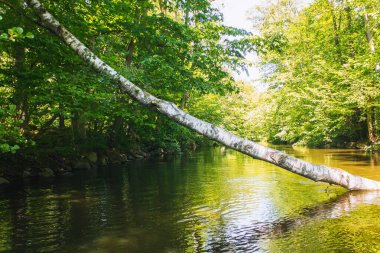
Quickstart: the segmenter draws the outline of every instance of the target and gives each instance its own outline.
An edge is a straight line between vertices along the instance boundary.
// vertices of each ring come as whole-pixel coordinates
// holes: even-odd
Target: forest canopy
[[[354,1],[315,1],[303,9],[294,1],[282,0],[254,8],[250,14],[253,26],[259,31],[259,35],[223,25],[223,15],[208,1],[161,0],[155,1],[140,0],[80,1],[46,1],[42,3],[67,27],[96,54],[130,80],[156,96],[173,102],[195,116],[255,141],[321,146],[329,144],[340,145],[351,142],[377,143],[379,139],[379,27],[379,4],[376,0]],[[200,136],[141,106],[109,84],[110,80],[94,72],[47,30],[41,28],[39,21],[21,1],[5,1],[0,1],[1,58],[0,87],[0,152],[13,153],[28,149],[37,149],[63,153],[106,150],[110,148],[155,150],[160,148],[175,152],[206,141]],[[260,92],[254,85],[235,81],[233,72],[247,70],[245,56],[249,51],[258,54],[260,67],[263,73],[261,82],[269,88]]]

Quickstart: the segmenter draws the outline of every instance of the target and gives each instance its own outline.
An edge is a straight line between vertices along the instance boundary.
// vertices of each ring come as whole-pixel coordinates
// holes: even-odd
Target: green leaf
[[[25,36],[25,37],[29,39],[33,39],[34,38],[34,34],[30,32],[27,32]]]
[[[6,33],[2,33],[0,36],[0,39],[4,39],[7,40],[8,39],[8,35]]]
[[[14,144],[14,146],[10,148],[10,152],[13,154],[17,152],[18,149],[19,151],[20,147],[20,146],[16,144],[15,146]]]
[[[23,28],[19,27],[14,27],[16,28],[13,28],[16,33],[20,35],[21,34],[23,33]]]
[[[8,34],[12,36],[13,35],[15,34],[14,28],[10,28],[9,30],[8,28]]]

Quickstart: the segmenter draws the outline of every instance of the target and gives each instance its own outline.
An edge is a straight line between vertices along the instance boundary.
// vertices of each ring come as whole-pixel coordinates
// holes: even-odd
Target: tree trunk
[[[127,94],[141,104],[165,115],[178,123],[226,146],[257,159],[263,160],[310,179],[316,181],[339,185],[351,190],[371,190],[380,189],[380,182],[353,175],[345,171],[338,169],[310,163],[294,157],[274,149],[259,145],[254,142],[234,135],[221,128],[192,116],[179,109],[175,104],[157,98],[138,87],[117,72],[101,60],[63,26],[48,12],[44,8],[38,0],[27,0],[28,5],[33,9],[40,18],[45,27],[56,34],[71,48],[89,65],[95,70],[100,72],[110,77],[120,88],[122,92]]]
[[[367,120],[368,136],[368,140],[369,140],[371,144],[375,144],[377,141],[376,129],[375,124],[375,120],[374,109],[375,108],[371,107],[367,109]]]
[[[328,1],[328,3],[330,6],[330,11],[332,18],[333,23],[334,39],[334,43],[337,50],[338,56],[341,64],[343,64],[343,60],[342,55],[340,42],[339,33],[340,23],[338,27],[338,24],[337,19],[334,11],[335,11],[334,1]]]
[[[377,142],[375,119],[374,107],[371,107],[367,109],[367,120],[368,132],[368,136],[369,142],[373,144]],[[365,29],[367,41],[369,45],[371,54],[374,55],[376,54],[376,50],[375,45],[370,27],[368,14],[365,11],[364,16]],[[376,72],[380,71],[380,65],[376,63],[375,70]]]
[[[64,129],[65,127],[65,118],[63,114],[61,112],[59,115],[59,127],[60,129]]]
[[[74,112],[71,119],[71,125],[74,137],[74,139],[76,143],[80,143],[84,140],[85,140],[87,135],[86,130],[86,121],[81,112]]]
[[[64,129],[65,127],[65,117],[63,111],[63,107],[61,103],[59,103],[59,127],[60,129]]]
[[[373,38],[373,36],[370,27],[369,21],[369,17],[367,13],[365,11],[364,16],[365,29],[367,41],[369,45],[371,54],[376,54],[376,50],[375,45]],[[380,71],[380,64],[378,63],[376,63],[375,69],[376,71]]]
[[[110,137],[110,145],[113,147],[118,147],[120,142],[119,143],[119,138],[124,134],[123,131],[124,126],[122,117],[120,116],[116,116],[113,121],[112,127],[111,130],[109,137]]]
[[[190,98],[190,92],[186,91],[183,94],[183,95],[180,102],[180,108],[183,109],[187,109]]]
[[[22,124],[20,126],[20,133],[24,133],[29,123],[30,118],[28,111],[28,92],[29,88],[23,74],[25,71],[25,47],[17,43],[15,46],[14,56],[15,62],[15,77],[16,75],[15,84],[15,91],[13,96],[17,111],[17,119],[22,121]]]
[[[128,45],[127,52],[128,50],[128,55],[126,56],[125,65],[127,67],[131,66],[133,58],[134,51],[135,47],[136,43],[135,45],[135,40],[133,39],[131,39],[130,43]]]

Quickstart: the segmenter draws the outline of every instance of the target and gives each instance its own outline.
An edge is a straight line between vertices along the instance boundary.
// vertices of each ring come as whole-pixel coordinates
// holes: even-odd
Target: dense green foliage
[[[137,149],[143,146],[153,149],[164,148],[174,151],[200,140],[199,136],[140,106],[111,86],[108,80],[85,66],[80,59],[48,31],[40,27],[37,19],[21,0],[2,3],[1,7],[3,39],[1,43],[0,104],[0,149],[4,152],[13,152],[20,148],[34,146],[39,148],[62,152],[71,152],[75,150],[104,150],[108,148]],[[245,68],[243,55],[246,51],[258,49],[254,46],[262,44],[264,40],[253,37],[246,31],[222,25],[222,15],[207,1],[132,1],[63,1],[51,1],[47,0],[42,3],[71,31],[102,59],[139,86],[160,97],[175,102],[186,110],[191,99],[206,94],[222,94],[235,93],[238,89],[230,72]]]
[[[297,143],[317,146],[356,141],[379,142],[380,67],[378,50],[380,29],[379,3],[374,0],[350,1],[317,0],[304,9],[291,0],[283,0],[257,7],[252,13],[252,19],[262,37],[253,36],[246,31],[222,25],[222,14],[206,0],[196,1],[173,0],[169,1],[136,0],[88,1],[46,0],[42,3],[70,30],[96,54],[136,84],[159,97],[176,103],[184,110],[236,133],[257,141],[264,140],[276,143]],[[151,150],[161,148],[176,151],[201,141],[200,137],[139,105],[110,85],[109,80],[94,72],[47,30],[39,26],[39,21],[22,1],[0,1],[0,46],[1,50],[0,65],[0,151],[11,152],[30,147],[62,153],[115,148],[129,150],[144,147]],[[255,91],[251,85],[237,83],[232,76],[232,71],[245,70],[244,54],[249,51],[258,52],[265,83],[270,87],[264,92]]]
[[[251,19],[263,37],[279,38],[276,42],[281,50],[261,50],[259,56],[263,79],[260,81],[268,87],[264,92],[253,91],[248,85],[243,85],[242,93],[225,98],[218,95],[210,95],[200,98],[200,104],[194,106],[192,113],[217,123],[236,133],[257,141],[263,140],[273,143],[292,143],[314,146],[335,145],[346,146],[353,142],[379,143],[380,137],[379,109],[380,95],[380,54],[378,48],[380,44],[380,27],[379,2],[371,0],[356,1],[342,0],[335,1],[327,0],[317,0],[304,8],[300,8],[301,4],[291,0],[281,0],[259,6],[252,11]]]
[[[306,8],[299,10],[294,2],[287,0],[281,0],[275,4],[266,6],[258,9],[253,18],[262,34],[267,36],[277,34],[284,36],[288,42],[281,52],[270,52],[261,56],[262,68],[266,75],[265,80],[269,84],[268,99],[262,102],[267,104],[271,109],[265,113],[266,117],[265,123],[258,128],[267,130],[266,138],[273,142],[303,143],[316,146],[331,143],[340,143],[352,141],[368,141],[372,143],[378,142],[380,126],[378,120],[380,116],[379,106],[380,98],[379,82],[380,78],[380,54],[378,49],[380,41],[380,17],[379,12],[380,2],[372,0],[353,1],[347,0],[316,0]]]

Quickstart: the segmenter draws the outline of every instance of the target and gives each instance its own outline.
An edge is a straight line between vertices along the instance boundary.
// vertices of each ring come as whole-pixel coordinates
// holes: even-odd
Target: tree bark
[[[135,47],[136,44],[134,39],[132,38],[129,44],[128,45],[127,52],[128,50],[128,55],[126,56],[125,65],[127,67],[131,66],[133,58],[134,51]]]
[[[368,140],[369,140],[371,144],[373,144],[377,143],[377,136],[376,132],[375,121],[374,109],[375,108],[371,107],[367,109],[367,120],[368,136]]]
[[[375,45],[373,38],[372,32],[371,31],[369,17],[367,13],[365,11],[364,16],[365,29],[367,41],[369,45],[371,54],[376,54],[376,50]],[[378,63],[376,63],[375,69],[377,72],[380,71],[380,64]]]
[[[123,127],[124,129],[123,118],[120,116],[116,116],[113,121],[113,122],[109,136],[110,138],[110,145],[113,147],[118,147],[120,142],[119,143],[119,139],[123,134]]]
[[[81,112],[75,111],[77,112],[73,112],[71,120],[71,124],[72,130],[74,137],[74,139],[76,143],[80,143],[85,140],[87,136],[86,125],[86,120],[84,117],[82,112]]]
[[[16,71],[15,74],[16,78],[15,83],[15,91],[13,96],[16,106],[18,114],[17,119],[22,121],[22,124],[20,126],[20,132],[23,134],[28,127],[29,122],[30,118],[28,110],[28,95],[29,87],[23,75],[25,71],[25,66],[26,50],[24,46],[16,43],[14,55],[15,63],[14,67]]]
[[[373,144],[377,142],[377,138],[375,120],[374,108],[370,106],[367,110],[367,118],[368,134],[368,138],[371,144]],[[372,55],[376,54],[375,42],[374,44],[373,36],[371,31],[369,17],[367,13],[365,11],[364,16],[365,30],[367,41],[369,45],[370,51]],[[380,71],[380,66],[377,62],[375,68],[376,72]]]
[[[342,55],[340,41],[339,33],[339,29],[340,25],[338,27],[337,19],[334,11],[335,11],[334,1],[328,1],[328,3],[330,6],[330,11],[332,18],[333,23],[334,39],[334,44],[337,50],[338,56],[341,64],[343,64],[343,60]]]
[[[339,185],[351,190],[376,190],[380,189],[380,182],[353,175],[345,171],[338,169],[310,163],[294,157],[274,149],[262,146],[254,142],[234,135],[221,128],[192,116],[179,109],[176,105],[167,101],[157,98],[143,90],[128,80],[101,60],[62,25],[48,12],[45,9],[38,0],[26,0],[27,3],[35,12],[40,18],[45,27],[60,37],[62,41],[75,51],[83,60],[95,70],[111,78],[120,88],[122,92],[127,94],[141,104],[165,115],[174,121],[208,138],[216,141],[226,146],[257,159],[263,160],[310,179],[316,181]]]
[[[182,96],[180,103],[180,108],[183,109],[187,109],[188,104],[190,99],[190,93],[191,92],[185,91]]]

